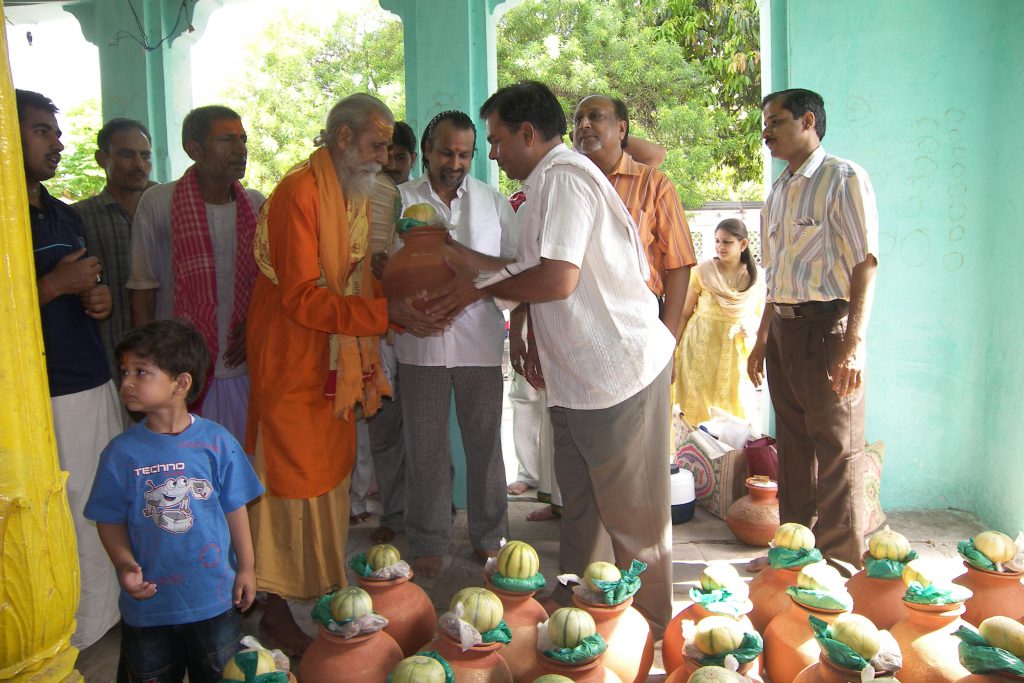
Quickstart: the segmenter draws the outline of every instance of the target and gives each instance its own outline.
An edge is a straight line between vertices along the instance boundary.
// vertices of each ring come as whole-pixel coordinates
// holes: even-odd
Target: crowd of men
[[[269,594],[260,631],[288,651],[301,652],[308,640],[291,618],[285,598],[310,599],[345,582],[345,544],[350,520],[349,483],[364,496],[370,462],[384,506],[374,540],[406,534],[416,574],[430,577],[442,571],[452,535],[452,476],[448,426],[451,394],[466,451],[469,536],[477,557],[492,557],[509,533],[501,439],[503,307],[511,311],[513,365],[533,391],[526,399],[551,437],[544,461],[530,466],[561,492],[560,571],[580,574],[592,560],[648,564],[636,604],[658,632],[671,618],[672,566],[668,468],[671,364],[694,255],[683,207],[647,142],[630,139],[626,105],[600,93],[579,101],[571,121],[572,148],[563,143],[570,126],[558,99],[541,83],[524,82],[497,90],[475,113],[442,111],[417,136],[368,94],[350,96],[331,109],[317,152],[286,175],[268,199],[242,185],[247,157],[245,126],[238,114],[223,106],[198,107],[182,121],[182,145],[194,163],[173,183],[151,182],[151,135],[141,122],[118,118],[107,122],[97,137],[96,161],[108,180],[101,194],[68,208],[41,185],[55,175],[62,148],[53,102],[38,93],[17,92],[46,356],[58,448],[78,535],[83,588],[75,644],[87,647],[117,621],[116,583],[95,532],[81,515],[100,451],[128,422],[117,401],[115,345],[131,328],[155,319],[182,318],[200,330],[214,361],[194,411],[226,426],[244,446],[267,493],[250,507],[258,586]],[[826,558],[859,567],[863,541],[864,345],[877,261],[877,216],[870,182],[862,168],[824,152],[825,114],[822,99],[811,91],[790,89],[764,98],[765,141],[773,156],[787,163],[764,206],[761,231],[769,300],[748,369],[756,383],[766,375],[777,415],[782,519],[813,525]],[[377,280],[388,255],[402,246],[393,224],[404,206],[428,202],[444,220],[460,260],[454,280],[420,300],[382,298]],[[469,174],[470,164],[481,147],[522,190],[507,198]],[[567,603],[569,594],[557,588],[552,600]],[[425,173],[409,179],[417,160]]]

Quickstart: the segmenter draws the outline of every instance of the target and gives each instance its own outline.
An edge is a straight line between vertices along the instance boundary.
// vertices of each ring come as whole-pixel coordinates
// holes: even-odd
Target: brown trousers
[[[841,399],[831,389],[830,368],[836,357],[845,333],[847,318],[843,311],[793,319],[773,318],[766,350],[767,380],[776,417],[777,446],[779,457],[779,489],[781,522],[797,522],[813,529],[817,546],[827,560],[838,560],[860,568],[867,522],[864,483],[865,410],[865,385]]]

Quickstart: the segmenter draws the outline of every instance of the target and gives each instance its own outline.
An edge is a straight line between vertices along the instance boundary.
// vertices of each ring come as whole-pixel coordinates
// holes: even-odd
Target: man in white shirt
[[[406,488],[406,527],[415,571],[427,577],[438,574],[451,539],[451,493],[449,423],[450,396],[454,389],[456,411],[466,455],[469,528],[470,541],[478,558],[485,559],[496,554],[502,538],[508,536],[505,476],[500,439],[503,386],[501,370],[504,336],[504,318],[494,302],[488,298],[477,301],[462,310],[441,336],[419,337],[407,333],[396,335],[395,346],[402,386],[401,406],[407,460],[406,479],[416,484]],[[429,202],[448,225],[454,239],[488,256],[511,258],[515,253],[514,215],[507,200],[495,190],[467,174],[475,152],[476,130],[472,120],[463,112],[449,111],[437,115],[424,130],[422,144],[425,175],[399,186],[403,206]]]
[[[441,316],[482,295],[530,304],[526,377],[546,387],[554,436],[555,470],[563,501],[560,541],[560,570],[581,575],[589,562],[606,559],[626,569],[635,558],[649,565],[634,603],[648,618],[658,638],[671,616],[672,574],[669,480],[669,383],[675,338],[659,319],[657,300],[646,283],[650,271],[635,225],[608,179],[591,161],[562,144],[567,122],[560,104],[547,87],[532,81],[500,89],[485,102],[479,113],[486,120],[490,155],[510,178],[523,180],[525,200],[518,210],[519,248],[515,263],[503,265],[460,247],[467,265],[479,271],[502,270],[475,294],[465,277],[438,291],[440,298],[427,313]],[[610,535],[614,557],[602,556],[604,533]],[[570,593],[560,586],[552,597],[567,604]]]

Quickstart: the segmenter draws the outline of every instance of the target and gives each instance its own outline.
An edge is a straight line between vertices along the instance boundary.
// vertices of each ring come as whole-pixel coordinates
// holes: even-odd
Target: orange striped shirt
[[[638,227],[640,236],[651,270],[648,286],[658,296],[663,295],[663,284],[666,271],[696,264],[692,240],[684,211],[675,188],[667,176],[658,169],[636,162],[628,153],[624,152],[608,177]]]

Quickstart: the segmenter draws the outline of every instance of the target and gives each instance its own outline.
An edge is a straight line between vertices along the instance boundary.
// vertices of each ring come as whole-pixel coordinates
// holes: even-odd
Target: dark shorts
[[[226,662],[241,649],[240,641],[242,636],[238,611],[232,608],[218,616],[198,622],[175,625],[144,627],[134,627],[122,622],[121,659],[118,674],[118,683],[181,683],[187,670],[190,683],[219,683]]]

